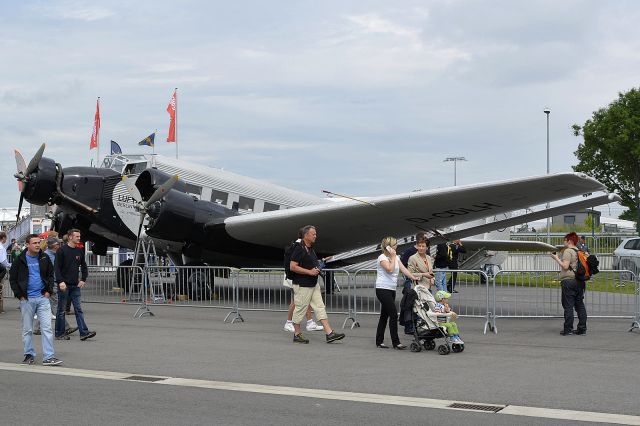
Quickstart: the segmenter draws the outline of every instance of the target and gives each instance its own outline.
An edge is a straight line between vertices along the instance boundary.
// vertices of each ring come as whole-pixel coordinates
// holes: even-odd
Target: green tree
[[[636,228],[640,233],[640,91],[634,88],[625,93],[619,93],[618,99],[612,102],[608,107],[599,109],[581,126],[576,124],[572,125],[575,136],[583,136],[583,142],[579,146],[575,154],[579,162],[573,169],[579,172],[583,172],[601,181],[609,191],[617,193],[622,199],[621,204],[629,209],[623,214],[626,218],[633,217],[636,222]]]

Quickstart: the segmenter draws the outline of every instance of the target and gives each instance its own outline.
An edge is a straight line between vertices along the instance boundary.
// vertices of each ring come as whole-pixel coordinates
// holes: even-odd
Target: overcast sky
[[[0,18],[0,147],[6,158],[0,164],[0,206],[16,206],[18,197],[12,148],[19,147],[28,161],[42,141],[47,143],[46,155],[65,166],[87,165],[96,152],[88,150],[97,96],[101,96],[101,154],[107,153],[112,138],[128,153],[152,151],[136,144],[157,128],[156,153],[175,156],[175,145],[165,143],[169,120],[166,108],[174,87],[178,87],[178,135],[181,158],[266,180],[317,195],[324,189],[351,195],[371,196],[453,185],[453,163],[443,163],[444,157],[463,156],[469,161],[458,165],[458,185],[546,173],[546,119],[542,109],[550,107],[551,172],[570,171],[579,139],[571,134],[570,125],[584,122],[597,109],[607,105],[621,92],[637,86],[640,67],[640,3],[636,1],[294,1],[43,1],[2,2]]]

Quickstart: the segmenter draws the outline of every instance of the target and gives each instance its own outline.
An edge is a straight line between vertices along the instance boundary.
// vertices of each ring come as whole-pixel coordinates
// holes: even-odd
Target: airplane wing
[[[415,192],[371,198],[361,201],[348,200],[340,203],[329,203],[269,212],[228,217],[221,223],[217,222],[206,226],[207,232],[223,226],[227,235],[237,240],[269,247],[282,248],[295,237],[300,227],[309,224],[317,226],[318,236],[315,247],[317,252],[325,254],[339,253],[367,245],[378,243],[386,235],[408,235],[421,231],[431,231],[544,203],[604,190],[604,185],[584,174],[578,173],[563,173],[527,178]]]

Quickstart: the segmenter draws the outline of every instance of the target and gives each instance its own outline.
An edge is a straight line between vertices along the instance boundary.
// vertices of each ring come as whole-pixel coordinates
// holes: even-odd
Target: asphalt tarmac
[[[308,332],[309,345],[293,345],[291,334],[281,330],[285,314],[261,311],[243,312],[245,323],[223,323],[227,310],[171,306],[151,306],[156,316],[134,319],[135,305],[84,303],[86,322],[98,336],[83,343],[75,333],[69,341],[55,341],[56,356],[65,362],[61,367],[42,367],[40,338],[36,335],[37,365],[21,367],[22,353],[19,313],[14,299],[5,299],[5,313],[0,315],[0,379],[2,394],[0,424],[152,424],[156,425],[199,424],[260,425],[269,424],[425,424],[486,425],[609,424],[640,424],[638,393],[640,332],[627,333],[630,320],[590,320],[588,336],[560,336],[561,319],[531,320],[499,319],[499,334],[482,334],[484,322],[480,319],[462,318],[458,321],[466,351],[443,356],[434,351],[411,352],[375,348],[374,339],[377,316],[359,315],[360,328],[345,330],[347,337],[341,342],[326,345],[322,332]],[[480,404],[469,412],[449,407],[456,402]],[[338,329],[345,317],[333,314],[329,320]],[[493,405],[496,412],[478,411],[482,404]],[[144,376],[132,381],[130,375]],[[407,345],[409,337],[400,336]]]

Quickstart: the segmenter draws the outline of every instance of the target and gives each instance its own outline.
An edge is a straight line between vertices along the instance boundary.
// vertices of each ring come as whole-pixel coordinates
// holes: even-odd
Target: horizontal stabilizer
[[[435,244],[478,235],[498,229],[502,229],[528,222],[582,209],[622,200],[618,195],[612,194],[599,196],[590,198],[581,201],[526,214],[513,217],[506,219],[468,228],[458,230],[430,239],[430,243]]]

